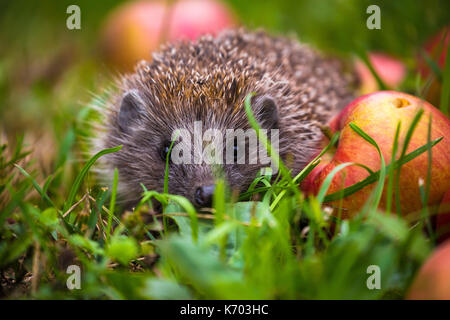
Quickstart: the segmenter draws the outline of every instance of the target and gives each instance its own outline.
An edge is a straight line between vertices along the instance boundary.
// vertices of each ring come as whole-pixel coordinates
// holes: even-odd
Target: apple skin
[[[437,247],[421,268],[415,278],[406,296],[406,299],[413,300],[450,300],[450,241],[446,241]]]
[[[377,73],[386,85],[392,88],[398,87],[403,81],[406,75],[406,67],[402,61],[386,54],[379,52],[373,52],[368,54],[369,60]],[[378,91],[381,88],[379,88],[375,78],[372,74],[367,66],[361,60],[357,59],[355,62],[355,70],[360,80],[360,94],[366,94]]]
[[[407,149],[408,153],[427,143],[427,139],[429,116],[432,115],[432,122],[431,139],[444,138],[432,148],[432,165],[429,198],[428,205],[438,205],[446,191],[450,189],[450,120],[430,104],[416,97],[404,93],[392,91],[381,91],[357,98],[343,109],[336,117],[332,119],[329,125],[332,132],[341,131],[340,139],[336,148],[328,152],[319,165],[302,181],[300,188],[308,194],[317,194],[322,183],[330,172],[340,164],[347,162],[362,163],[374,171],[380,170],[381,162],[377,150],[350,128],[349,123],[353,122],[374,139],[380,148],[386,163],[390,163],[397,122],[401,121],[401,129],[399,139],[400,146],[412,120],[420,108],[424,108],[424,113],[415,130]],[[426,182],[428,162],[428,156],[426,152],[402,166],[400,178],[400,197],[401,209],[403,214],[417,213],[422,207],[419,186],[419,178]],[[328,203],[332,207],[338,207],[342,204],[342,218],[352,217],[363,206],[376,184],[374,183],[343,199]],[[336,192],[366,178],[370,174],[364,169],[357,166],[350,166],[340,171],[333,179],[327,194]],[[385,208],[387,179],[380,205],[381,210]]]
[[[217,0],[179,0],[168,6],[167,1],[157,0],[142,0],[125,3],[114,10],[107,18],[103,26],[100,38],[100,47],[102,55],[110,65],[121,71],[130,71],[138,61],[151,59],[151,52],[157,49],[162,42],[171,41],[184,39],[193,40],[204,34],[214,34],[224,29],[235,25],[234,16],[228,7]]]
[[[436,230],[438,237],[438,242],[441,243],[445,241],[450,239],[450,189],[444,196],[439,207],[438,214],[436,220]]]

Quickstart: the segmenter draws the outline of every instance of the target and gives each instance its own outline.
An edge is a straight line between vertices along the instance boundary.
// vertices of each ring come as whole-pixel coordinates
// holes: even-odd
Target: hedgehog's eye
[[[161,158],[165,163],[166,161],[166,160],[169,155],[171,143],[170,141],[165,141],[167,142],[164,142],[161,148],[160,153]],[[170,164],[171,160],[169,157],[169,162]]]
[[[234,163],[237,163],[238,153],[238,141],[236,137],[234,139],[233,151],[234,153]]]

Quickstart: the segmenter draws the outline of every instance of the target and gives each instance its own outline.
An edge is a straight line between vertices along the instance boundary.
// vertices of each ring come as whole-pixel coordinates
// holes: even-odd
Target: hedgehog
[[[123,145],[120,151],[103,156],[98,167],[100,176],[107,179],[113,176],[112,171],[117,167],[119,174],[118,195],[123,203],[132,206],[142,197],[143,188],[163,192],[166,163],[168,159],[168,192],[186,197],[198,208],[210,206],[215,187],[216,176],[214,167],[205,163],[173,163],[168,156],[173,139],[173,132],[181,128],[190,132],[194,132],[194,123],[200,121],[203,129],[213,128],[219,130],[252,128],[245,110],[245,99],[251,93],[251,110],[262,129],[271,130],[276,129],[278,133],[278,153],[294,175],[304,168],[318,150],[323,134],[321,128],[334,115],[353,98],[355,80],[352,72],[346,70],[342,61],[321,55],[318,51],[292,37],[276,36],[261,30],[232,29],[223,31],[215,36],[206,34],[195,41],[180,41],[163,45],[148,61],[139,61],[133,73],[120,76],[117,82],[117,89],[105,103],[105,108],[100,112],[102,124],[95,135],[93,151]],[[265,165],[261,164],[242,164],[225,162],[221,167],[221,171],[230,188],[239,192],[245,191]],[[245,148],[234,141],[233,149]]]

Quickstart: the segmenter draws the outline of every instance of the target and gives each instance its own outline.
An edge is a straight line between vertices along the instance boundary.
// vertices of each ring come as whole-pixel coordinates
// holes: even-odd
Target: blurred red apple
[[[108,16],[104,25],[101,36],[101,49],[106,60],[119,70],[131,70],[138,61],[142,59],[151,60],[151,54],[162,42],[183,39],[193,40],[201,35],[210,33],[214,34],[223,29],[234,25],[234,18],[227,6],[217,0],[211,0],[147,1],[127,2],[116,9]]]
[[[416,300],[450,300],[450,241],[447,241],[438,247],[427,260],[418,273],[413,282],[405,299]]]
[[[427,41],[423,47],[423,49],[430,58],[437,63],[437,66],[442,70],[444,69],[445,63],[448,47],[450,36],[450,26],[446,26],[448,27],[443,28],[440,32],[432,37]],[[434,78],[426,94],[426,99],[437,106],[440,103],[441,83],[438,79]],[[422,77],[422,78],[426,79],[430,74],[431,70],[429,65],[424,59],[423,55],[420,55],[418,65],[419,71]]]
[[[378,75],[387,86],[394,88],[401,84],[405,77],[406,73],[406,67],[400,60],[383,53],[374,52],[368,54],[369,60]],[[363,94],[371,93],[379,90],[379,88],[375,78],[372,74],[367,66],[359,59],[355,61],[355,69],[361,83],[360,88],[360,92]]]
[[[435,35],[428,40],[423,47],[424,51],[428,54],[431,59],[436,62],[439,67],[442,68],[444,67],[450,35],[450,25],[441,30]],[[421,57],[419,61],[419,70],[422,76],[425,77],[429,75],[430,71],[429,65]]]
[[[436,230],[438,237],[438,241],[441,242],[450,239],[450,190],[444,195],[444,196],[439,207],[438,214],[436,220]]]
[[[374,171],[380,170],[380,158],[376,149],[350,128],[349,124],[353,122],[374,139],[380,148],[387,165],[391,160],[392,149],[397,125],[401,120],[401,128],[399,141],[400,149],[403,144],[403,140],[412,120],[420,108],[424,109],[424,113],[413,134],[407,150],[407,154],[427,143],[427,139],[429,116],[432,115],[431,139],[444,138],[432,148],[432,165],[429,198],[428,205],[438,205],[446,191],[450,189],[450,120],[443,115],[440,111],[425,101],[405,93],[390,91],[382,91],[360,97],[352,102],[346,107],[330,123],[331,132],[342,131],[338,144],[306,178],[301,185],[302,190],[308,193],[316,194],[328,174],[339,165],[346,162],[354,162],[363,164]],[[422,208],[419,186],[420,179],[426,182],[428,161],[426,152],[402,166],[399,180],[401,209],[403,214],[414,213]],[[350,166],[341,171],[333,179],[328,192],[330,194],[361,181],[370,174],[364,169],[357,166]],[[374,183],[342,199],[343,217],[351,217],[361,208],[368,198],[376,183]],[[379,206],[384,209],[386,202],[386,187]],[[328,203],[335,208],[340,205],[340,200]]]

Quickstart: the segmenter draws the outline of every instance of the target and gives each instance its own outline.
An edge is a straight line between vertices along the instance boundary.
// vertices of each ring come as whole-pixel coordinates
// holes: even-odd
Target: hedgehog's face
[[[271,160],[267,155],[265,148],[258,143],[257,133],[250,126],[243,106],[237,112],[224,114],[224,108],[211,108],[205,112],[205,106],[192,106],[191,111],[180,116],[167,114],[156,119],[148,116],[148,105],[138,92],[133,90],[124,95],[117,117],[117,127],[123,137],[121,141],[123,149],[114,156],[114,165],[118,167],[123,190],[127,198],[136,199],[142,192],[141,183],[149,190],[163,191],[166,161],[169,169],[168,180],[169,193],[181,195],[187,198],[197,207],[211,207],[215,185],[215,181],[218,176],[223,176],[232,190],[245,191],[262,168],[271,166]],[[253,112],[262,129],[265,129],[274,144],[274,138],[278,131],[278,115],[276,106],[272,98],[260,95],[252,99]]]

